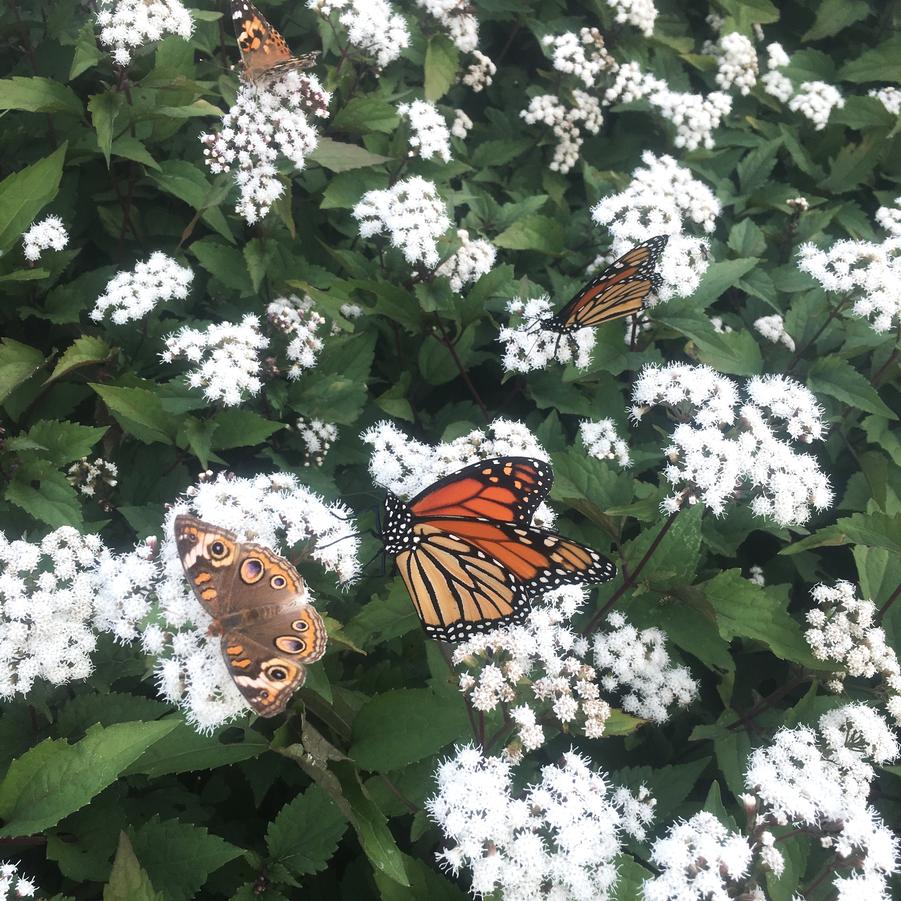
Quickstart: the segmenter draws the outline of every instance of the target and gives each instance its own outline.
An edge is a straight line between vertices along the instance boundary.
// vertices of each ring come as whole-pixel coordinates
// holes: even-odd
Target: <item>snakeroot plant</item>
[[[16,0],[0,8],[0,285],[0,897],[85,901],[357,901],[882,901],[901,896],[899,734],[901,727],[901,78],[897,3],[745,0],[673,4],[652,0],[323,0],[210,3],[199,0]]]

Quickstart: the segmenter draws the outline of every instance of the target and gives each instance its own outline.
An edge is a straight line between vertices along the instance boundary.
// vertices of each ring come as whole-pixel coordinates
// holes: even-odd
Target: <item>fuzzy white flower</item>
[[[388,189],[367,191],[352,211],[359,224],[361,236],[365,238],[387,231],[392,245],[402,250],[407,261],[412,265],[420,262],[432,268],[438,264],[437,240],[447,231],[451,224],[444,201],[439,197],[435,184],[418,176],[411,176]]]
[[[190,387],[202,390],[206,398],[230,406],[240,404],[246,396],[258,394],[262,388],[260,351],[268,345],[266,337],[261,333],[259,320],[255,316],[247,315],[237,324],[225,322],[212,324],[201,330],[185,326],[166,338],[166,350],[160,355],[164,362],[170,363],[182,357],[195,365],[186,376]]]
[[[307,0],[307,7],[329,19],[333,13],[338,12],[338,22],[346,29],[349,43],[375,59],[378,67],[384,67],[399,57],[410,41],[410,35],[405,21],[386,0]]]
[[[574,75],[582,81],[587,88],[593,87],[598,74],[616,66],[605,46],[600,29],[583,27],[578,35],[572,32],[563,33],[558,35],[546,35],[542,42],[551,54],[554,67],[558,71]]]
[[[644,788],[635,796],[626,790],[614,788],[603,773],[591,769],[586,759],[571,751],[563,755],[562,764],[542,767],[540,781],[527,787],[518,797],[513,791],[513,770],[508,760],[484,756],[472,747],[463,747],[439,766],[436,775],[438,793],[427,802],[428,812],[451,844],[437,854],[440,863],[455,875],[470,869],[472,892],[477,895],[495,894],[504,901],[607,901],[617,882],[616,858],[627,835],[643,839],[652,816],[654,802]]]
[[[802,245],[799,251],[798,267],[815,278],[826,291],[840,293],[853,298],[852,315],[870,320],[871,327],[877,332],[888,332],[896,321],[901,321],[901,235],[892,235],[880,243],[846,240],[838,241],[827,250],[823,250],[810,243]]]
[[[604,197],[592,210],[592,217],[596,223],[607,228],[613,237],[610,260],[617,258],[651,235],[668,235],[669,239],[658,266],[660,285],[656,295],[648,298],[648,305],[678,297],[688,297],[696,290],[709,263],[706,240],[688,234],[693,227],[708,233],[714,230],[721,207],[711,190],[668,155],[657,157],[649,151],[642,153],[643,167],[635,168],[630,182],[623,191]]]
[[[19,865],[3,861],[0,865],[0,897],[5,901],[14,901],[14,899],[33,898],[37,889],[35,882],[19,873]]]
[[[471,11],[473,6],[466,0],[415,0],[417,6],[423,9],[436,19],[447,31],[451,39],[460,51],[465,52],[475,51],[478,43],[478,21]]]
[[[683,420],[674,428],[672,443],[663,450],[668,463],[663,474],[677,491],[664,502],[664,511],[671,512],[686,502],[699,501],[719,516],[742,489],[751,496],[751,509],[756,515],[773,519],[781,525],[798,525],[809,519],[813,509],[822,510],[832,505],[830,482],[811,455],[797,453],[788,441],[812,442],[823,437],[822,411],[807,388],[784,376],[750,378],[745,385],[746,400],[736,416],[738,385],[705,366],[678,365],[644,367],[634,385],[632,415],[637,420],[654,404],[681,409]]]
[[[119,324],[142,318],[155,308],[159,303],[173,299],[184,300],[188,295],[193,278],[193,272],[162,252],[154,252],[147,261],[138,262],[133,271],[118,272],[107,284],[104,292],[97,300],[90,317],[98,322],[112,309],[111,318],[114,323]]]
[[[292,295],[287,297],[277,298],[267,306],[267,317],[271,325],[290,339],[285,352],[290,362],[287,374],[290,379],[297,379],[304,371],[314,367],[323,348],[323,340],[316,334],[326,323],[325,318],[314,309],[312,299],[306,295],[302,298]]]
[[[758,66],[757,54],[750,39],[738,32],[731,32],[720,37],[718,42],[707,49],[717,57],[717,70],[716,83],[725,90],[735,89],[743,95],[747,95],[757,82]]]
[[[359,543],[350,509],[341,504],[329,504],[287,472],[241,479],[221,473],[214,478],[202,480],[177,501],[167,513],[159,555],[160,574],[157,592],[162,621],[146,627],[142,638],[145,650],[158,657],[156,675],[161,694],[168,701],[178,705],[185,711],[188,721],[201,731],[209,731],[248,710],[243,699],[228,672],[219,647],[220,639],[207,633],[211,617],[202,609],[185,577],[173,534],[174,518],[187,512],[237,534],[240,540],[253,540],[281,554],[300,542],[311,548],[304,554],[345,583],[356,577],[360,566],[357,557]],[[307,587],[308,600],[313,600]]]
[[[58,251],[63,250],[68,242],[69,236],[63,222],[58,216],[48,215],[40,222],[34,222],[23,235],[23,251],[27,260],[34,263],[39,259],[43,251],[50,249]]]
[[[553,158],[549,166],[550,170],[566,173],[578,162],[580,149],[583,143],[582,128],[597,135],[603,122],[603,115],[600,102],[588,93],[575,89],[572,93],[573,105],[567,107],[553,95],[539,95],[531,98],[529,106],[519,114],[527,124],[542,123],[551,127],[557,140]]]
[[[473,123],[469,116],[461,109],[456,109],[453,123],[451,124],[450,131],[451,135],[460,139],[465,139],[470,131],[473,127]]]
[[[475,282],[494,267],[497,250],[491,242],[483,239],[470,239],[467,229],[457,229],[457,235],[461,242],[461,247],[438,267],[435,274],[449,278],[451,289],[456,293],[461,293],[464,287]]]
[[[788,104],[790,110],[799,112],[812,122],[816,130],[822,130],[828,123],[829,118],[833,109],[844,107],[845,101],[838,89],[833,86],[821,81],[806,81],[801,84],[800,89],[791,99]]]
[[[304,466],[321,466],[327,453],[338,437],[338,429],[336,425],[316,419],[307,419],[299,417],[294,427],[304,441],[306,454]]]
[[[895,198],[895,206],[891,207],[881,207],[877,209],[875,216],[875,221],[893,237],[901,237],[901,197]]]
[[[201,135],[206,163],[213,173],[232,172],[240,193],[235,209],[250,225],[264,217],[284,190],[276,165],[280,155],[289,160],[297,171],[304,169],[306,158],[317,146],[319,136],[312,118],[327,117],[331,96],[313,75],[291,69],[278,77],[261,82],[242,82],[234,103],[225,116],[218,132]]]
[[[424,159],[430,159],[437,156],[445,162],[449,162],[451,158],[450,135],[446,121],[434,104],[421,100],[416,100],[411,103],[401,103],[397,107],[398,114],[407,118],[410,124],[411,134],[409,139],[410,147],[410,156],[417,155]]]
[[[767,45],[767,71],[760,79],[765,91],[785,103],[791,99],[794,93],[794,86],[790,79],[780,69],[789,64],[790,59],[781,44],[775,42]]]
[[[786,332],[783,317],[779,314],[774,314],[758,318],[753,324],[754,328],[765,338],[773,343],[781,343],[791,351],[795,351],[795,344],[794,339]]]
[[[901,90],[893,86],[889,86],[881,89],[871,89],[867,95],[873,97],[880,101],[887,111],[893,115],[897,115],[901,114]]]
[[[83,497],[95,497],[98,493],[100,486],[104,485],[110,488],[115,487],[118,483],[118,468],[116,464],[98,457],[94,461],[90,461],[86,456],[70,465],[67,471],[67,479]]]
[[[461,80],[476,93],[491,85],[497,70],[495,65],[489,57],[477,50],[472,50],[473,61],[469,66],[466,73]]]
[[[651,850],[651,859],[661,872],[644,883],[642,889],[645,901],[722,901],[736,896],[736,890],[741,888],[743,878],[749,871],[754,855],[751,845],[745,835],[728,830],[712,813],[700,812],[689,819],[672,825],[665,836],[655,841]]]
[[[615,422],[609,418],[593,422],[585,419],[580,425],[580,436],[586,451],[589,455],[601,460],[616,459],[620,466],[627,467],[632,465],[627,443],[618,435]]]
[[[749,569],[748,580],[758,586],[763,587],[766,585],[766,581],[763,568],[757,564],[753,564]]]
[[[155,42],[170,34],[189,40],[193,30],[193,21],[189,10],[178,0],[101,0],[97,12],[97,22],[100,27],[99,42],[111,50],[115,63],[120,66],[128,66],[134,51],[148,42]]]
[[[607,5],[615,11],[615,22],[630,24],[639,29],[645,37],[651,37],[658,12],[652,0],[606,0]]]
[[[546,327],[546,322],[553,314],[553,308],[548,296],[544,295],[538,298],[528,299],[515,298],[508,302],[507,311],[518,320],[517,324],[502,327],[499,332],[499,341],[506,346],[503,361],[506,371],[523,372],[545,368],[553,361],[566,365],[571,363],[581,370],[591,363],[591,357],[597,338],[595,328],[583,328],[571,333],[563,335]]]

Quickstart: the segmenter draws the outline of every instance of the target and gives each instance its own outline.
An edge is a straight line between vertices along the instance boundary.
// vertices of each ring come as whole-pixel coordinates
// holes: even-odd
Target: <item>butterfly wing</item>
[[[486,460],[464,468],[439,480],[415,497],[407,506],[416,518],[440,516],[479,518],[529,524],[536,509],[547,496],[553,483],[553,477],[550,467],[542,461],[523,457],[503,457]]]
[[[633,248],[580,290],[552,320],[557,330],[565,332],[591,326],[596,326],[608,321],[634,314],[642,309],[648,294],[657,287],[659,280],[655,270],[669,237],[665,235],[653,238]]]
[[[300,603],[262,621],[251,621],[225,633],[221,641],[222,652],[235,684],[255,711],[265,717],[274,716],[283,711],[289,699],[305,680],[306,672],[305,665],[319,660],[326,652],[327,634],[323,620],[309,603]]]
[[[530,599],[535,593],[570,584],[586,584],[607,581],[615,574],[614,564],[591,549],[549,531],[522,525],[480,520],[432,518],[415,522],[410,529],[410,542],[394,558],[427,633],[442,640],[450,641],[525,620],[530,608]]]
[[[231,10],[235,32],[247,76],[252,80],[276,67],[283,66],[290,63],[294,58],[284,38],[249,0],[231,0]]]

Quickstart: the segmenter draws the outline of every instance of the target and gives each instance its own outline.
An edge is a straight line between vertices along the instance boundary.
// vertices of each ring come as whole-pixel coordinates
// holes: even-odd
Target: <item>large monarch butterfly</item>
[[[231,0],[231,13],[238,43],[242,56],[245,78],[250,81],[255,82],[277,76],[290,69],[305,69],[313,65],[318,54],[309,54],[298,57],[293,56],[283,36],[269,22],[250,0]]]
[[[390,493],[386,499],[382,538],[386,554],[392,554],[426,632],[437,639],[452,641],[527,619],[532,595],[567,584],[587,584],[607,581],[615,575],[615,565],[593,550],[550,531],[531,526],[532,515],[549,493],[554,478],[547,463],[523,457],[500,457],[470,465],[437,481],[407,503]]]
[[[543,329],[564,335],[585,327],[600,325],[605,322],[631,315],[641,310],[648,295],[659,287],[660,279],[655,270],[668,241],[667,234],[652,238],[633,248],[618,259],[581,289],[559,312],[541,322]]]

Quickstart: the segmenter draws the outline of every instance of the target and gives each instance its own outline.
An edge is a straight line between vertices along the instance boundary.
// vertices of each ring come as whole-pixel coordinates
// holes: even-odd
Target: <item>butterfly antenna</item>
[[[340,537],[332,541],[325,544],[317,544],[314,546],[314,550],[322,550],[332,546],[342,541],[354,538],[358,538],[369,533],[365,532],[355,532]]]

